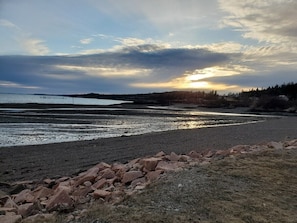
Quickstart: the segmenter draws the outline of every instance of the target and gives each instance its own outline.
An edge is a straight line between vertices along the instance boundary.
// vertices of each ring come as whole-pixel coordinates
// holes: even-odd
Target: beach
[[[140,135],[98,139],[97,140],[81,141],[38,145],[7,147],[0,148],[0,182],[12,182],[26,180],[41,180],[48,177],[53,178],[74,175],[89,168],[102,161],[109,163],[119,162],[123,163],[136,158],[155,154],[160,151],[164,151],[166,153],[175,152],[179,154],[185,154],[192,150],[199,151],[223,149],[227,149],[233,146],[243,144],[259,144],[271,141],[279,141],[297,138],[297,117],[293,116],[282,116],[255,123],[239,125],[194,129],[179,130],[144,134]]]

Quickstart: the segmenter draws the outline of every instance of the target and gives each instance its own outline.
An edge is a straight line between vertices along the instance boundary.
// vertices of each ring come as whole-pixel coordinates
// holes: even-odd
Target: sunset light
[[[261,88],[297,80],[297,69],[296,12],[297,2],[288,0],[255,1],[247,0],[211,0],[206,2],[202,0],[138,1],[131,0],[115,1],[86,1],[78,0],[73,3],[67,0],[40,1],[29,0],[25,1],[2,1],[0,9],[0,83],[10,83],[1,85],[1,92],[14,93],[67,93],[82,92],[135,93],[158,92],[182,89],[197,90],[215,90],[221,93],[232,91],[239,92],[244,89]]]

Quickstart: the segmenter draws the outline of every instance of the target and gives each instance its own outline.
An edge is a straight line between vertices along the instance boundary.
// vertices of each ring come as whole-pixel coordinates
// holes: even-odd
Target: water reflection
[[[233,125],[256,122],[264,119],[260,116],[246,115],[227,113],[189,111],[155,110],[146,109],[138,110],[129,110],[127,109],[119,113],[109,114],[97,114],[91,109],[92,114],[88,114],[88,111],[72,113],[57,111],[51,111],[49,114],[48,111],[33,111],[22,113],[6,113],[4,110],[0,115],[0,146],[26,145],[31,144],[40,144],[58,142],[82,140],[87,140],[101,138],[115,137],[125,135],[134,135],[155,132],[172,130],[187,129]],[[98,113],[103,111],[98,109]],[[115,113],[119,110],[113,110]],[[128,114],[132,112],[133,116]]]

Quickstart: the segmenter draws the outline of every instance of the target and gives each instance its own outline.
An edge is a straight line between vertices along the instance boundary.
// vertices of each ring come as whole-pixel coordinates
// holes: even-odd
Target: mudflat
[[[293,116],[284,116],[261,122],[241,125],[196,129],[171,131],[145,134],[134,136],[110,138],[86,141],[82,141],[28,146],[4,147],[0,148],[0,182],[11,182],[25,180],[40,180],[48,177],[53,178],[66,175],[70,176],[87,169],[102,161],[110,163],[117,162],[126,162],[135,158],[154,154],[160,151],[164,151],[166,153],[175,152],[179,154],[187,153],[192,150],[201,151],[213,149],[227,149],[233,146],[241,144],[257,144],[272,141],[280,141],[297,138],[297,117]]]

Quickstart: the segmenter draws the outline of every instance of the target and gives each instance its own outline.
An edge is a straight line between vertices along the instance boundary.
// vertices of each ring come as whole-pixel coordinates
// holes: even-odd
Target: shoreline
[[[95,140],[57,143],[41,145],[6,147],[0,148],[0,182],[10,182],[26,180],[41,180],[49,176],[49,178],[73,175],[85,170],[102,161],[109,163],[119,162],[124,163],[130,160],[155,154],[161,151],[167,153],[174,152],[178,154],[185,154],[192,150],[201,151],[216,149],[227,149],[233,146],[241,144],[259,144],[271,141],[280,141],[290,139],[297,138],[297,117],[287,117],[285,116],[260,122],[242,125],[226,126],[211,128],[192,129],[150,133],[141,135],[110,138],[104,138]]]
[[[0,148],[6,147],[69,142],[80,140],[92,140],[102,138],[128,136],[181,129],[190,129],[210,127],[215,127],[223,125],[235,125],[248,123],[270,118],[276,118],[276,116],[249,114],[237,109],[227,110],[219,109],[187,109],[179,106],[167,107],[156,107],[152,106],[140,107],[132,107],[126,105],[103,107],[82,107],[56,108],[54,104],[50,107],[39,107],[36,105],[31,108],[24,108],[29,105],[20,105],[12,110],[0,109],[0,123],[3,128],[0,127],[1,136]]]

